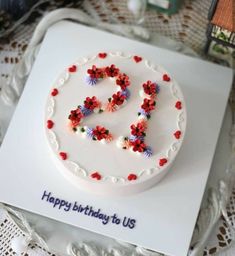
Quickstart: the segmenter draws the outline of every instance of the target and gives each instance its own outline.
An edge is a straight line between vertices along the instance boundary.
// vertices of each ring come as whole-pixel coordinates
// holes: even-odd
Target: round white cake
[[[180,88],[171,75],[160,66],[150,62],[142,56],[134,55],[118,52],[100,52],[93,56],[81,59],[70,66],[58,77],[51,88],[45,109],[45,128],[47,140],[57,167],[69,180],[79,188],[95,194],[114,195],[128,195],[148,189],[161,180],[169,170],[174,171],[173,162],[180,149],[184,137],[186,125],[186,111],[184,99]]]

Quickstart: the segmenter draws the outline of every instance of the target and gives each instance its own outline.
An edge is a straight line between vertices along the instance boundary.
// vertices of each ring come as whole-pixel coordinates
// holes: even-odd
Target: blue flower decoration
[[[144,136],[138,136],[137,139],[143,141],[144,141]]]
[[[85,82],[89,85],[93,86],[97,84],[98,79],[96,78],[91,78],[90,76],[86,76],[85,78]]]
[[[130,135],[129,138],[130,141],[133,142],[137,139],[137,136],[133,135]]]
[[[139,114],[143,115],[147,117],[149,113],[145,112],[145,110],[141,108],[138,113],[141,113]]]
[[[130,141],[133,142],[138,139],[139,140],[144,141],[144,136],[140,136],[130,135],[129,138]]]
[[[130,98],[130,92],[127,88],[124,90],[122,90],[121,94],[125,96],[127,100],[128,99]]]
[[[84,107],[85,106],[81,106],[80,108],[82,113],[83,113],[84,116],[86,116],[90,115],[93,111]]]
[[[91,139],[93,139],[93,129],[88,127],[86,130],[87,137]]]
[[[159,94],[160,90],[160,86],[156,83],[155,82],[156,88],[156,93]]]
[[[144,156],[148,158],[152,156],[153,154],[152,149],[149,147],[148,146],[144,152],[143,151]]]

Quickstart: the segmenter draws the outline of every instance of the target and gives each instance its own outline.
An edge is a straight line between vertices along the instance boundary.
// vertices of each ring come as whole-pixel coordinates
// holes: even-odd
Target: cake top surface
[[[141,56],[117,52],[112,53],[102,52],[92,56],[81,59],[70,66],[55,80],[48,98],[45,111],[46,133],[49,144],[62,169],[66,170],[75,176],[92,183],[97,182],[110,184],[125,185],[136,183],[140,183],[153,177],[164,171],[173,161],[178,152],[183,140],[186,124],[186,113],[184,100],[180,88],[174,80],[162,67],[152,63]]]

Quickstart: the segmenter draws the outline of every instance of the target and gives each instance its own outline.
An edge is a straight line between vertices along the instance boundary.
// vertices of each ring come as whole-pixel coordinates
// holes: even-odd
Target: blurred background
[[[18,62],[22,54],[25,50],[35,28],[41,18],[54,9],[65,7],[77,8],[83,11],[96,20],[118,25],[128,24],[137,25],[148,29],[152,34],[166,37],[182,43],[194,51],[198,55],[231,67],[234,67],[234,52],[235,42],[234,29],[235,25],[234,18],[235,2],[231,0],[131,0],[40,0],[0,0],[0,64],[1,76],[7,76],[11,69],[11,66]]]

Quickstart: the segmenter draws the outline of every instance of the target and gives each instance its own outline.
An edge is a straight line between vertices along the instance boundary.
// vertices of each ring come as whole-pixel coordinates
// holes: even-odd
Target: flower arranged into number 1
[[[140,95],[143,99],[143,101],[140,109],[138,113],[138,121],[130,126],[131,132],[130,136],[124,137],[123,136],[119,137],[118,141],[117,142],[117,146],[124,149],[129,149],[135,152],[144,154],[144,156],[148,157],[152,156],[153,153],[151,147],[146,145],[145,141],[147,126],[147,122],[149,118],[150,120],[151,114],[151,113],[156,107],[156,101],[157,95],[160,91],[160,87],[154,82],[148,81],[141,86],[143,87],[140,91]]]

